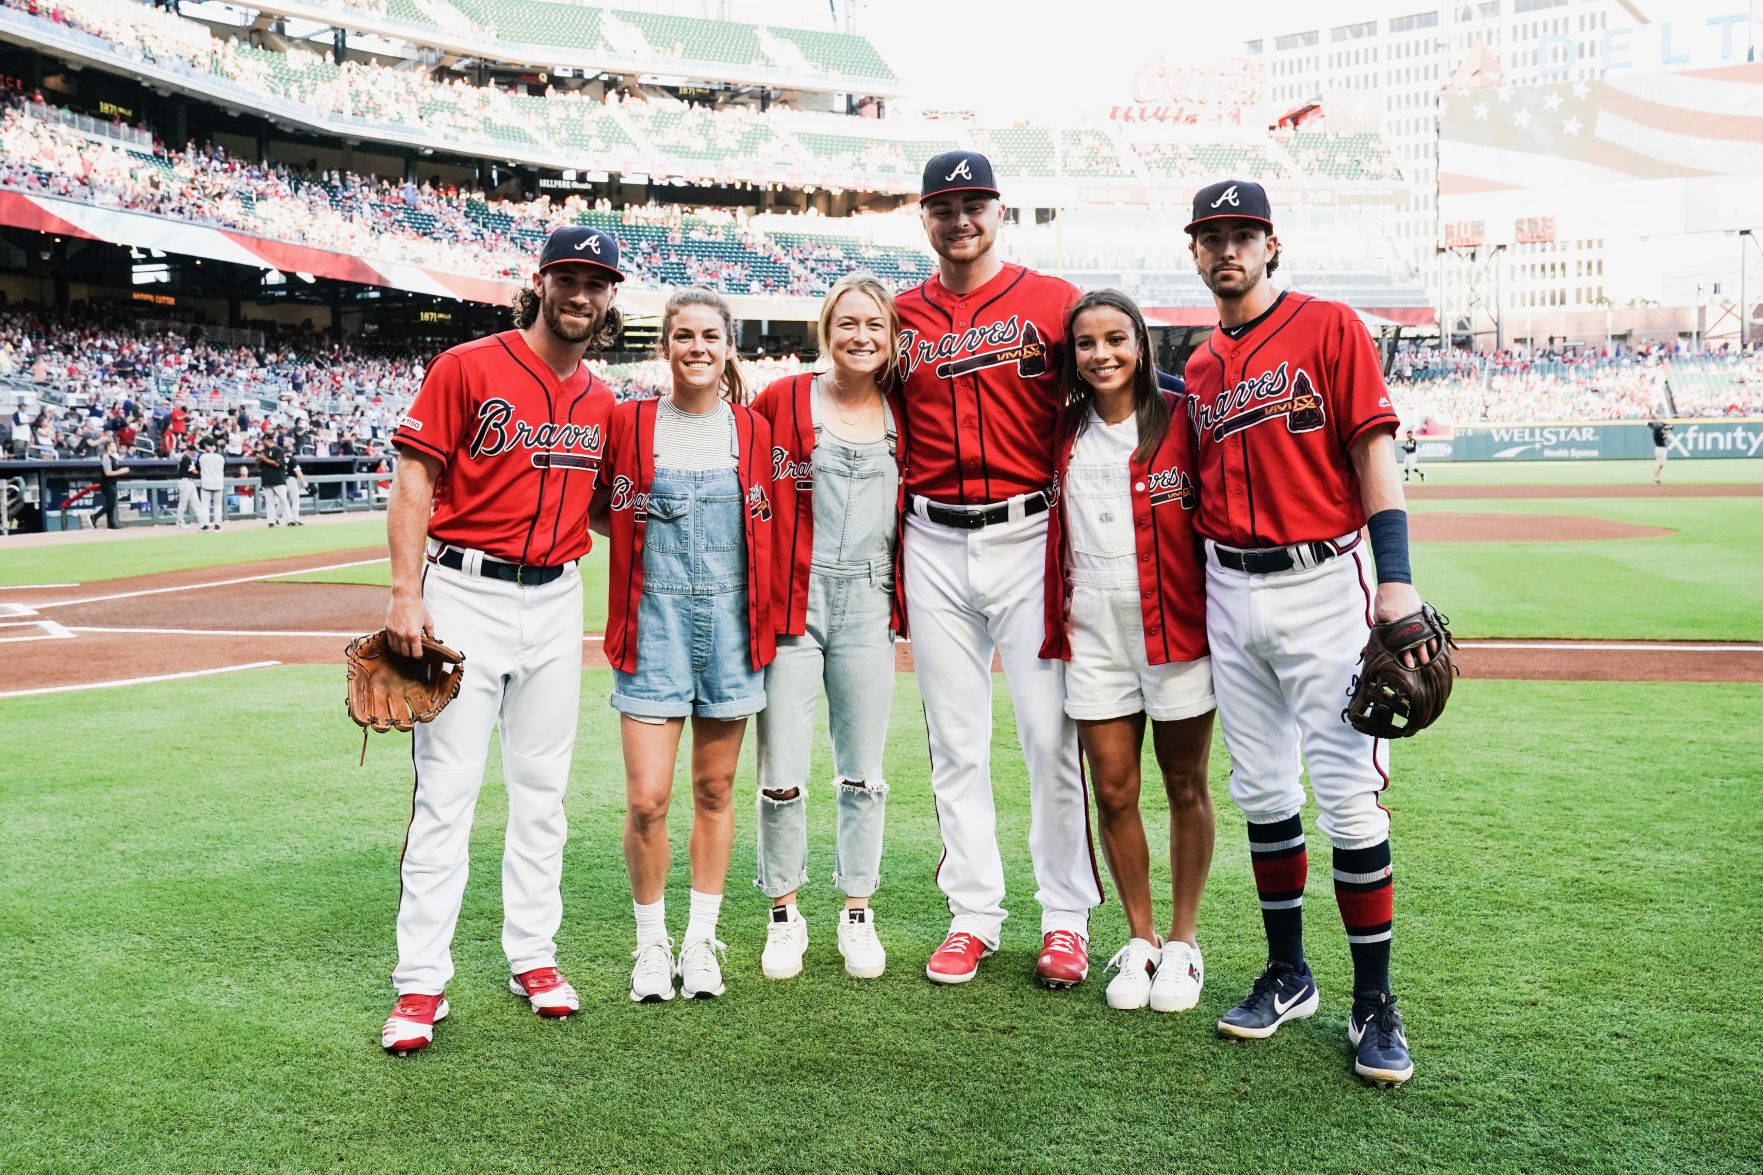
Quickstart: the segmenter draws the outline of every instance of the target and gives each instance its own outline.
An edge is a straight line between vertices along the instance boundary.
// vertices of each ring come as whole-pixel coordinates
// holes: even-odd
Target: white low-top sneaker
[[[1170,941],[1164,945],[1161,960],[1151,986],[1150,1007],[1157,1012],[1174,1012],[1190,1010],[1198,1004],[1204,981],[1204,966],[1201,954],[1197,948],[1180,941]]]
[[[1161,950],[1156,944],[1140,938],[1133,938],[1110,960],[1109,967],[1119,971],[1106,987],[1105,997],[1109,1007],[1118,1010],[1135,1010],[1145,1008],[1150,998],[1153,980],[1161,955]]]
[[[688,999],[705,999],[721,996],[725,990],[718,955],[726,957],[727,945],[712,938],[687,939],[682,945],[679,954],[677,972],[681,980],[680,993]]]
[[[885,972],[886,954],[877,936],[874,923],[874,911],[867,908],[846,909],[839,919],[837,931],[838,948],[844,960],[847,973],[854,978],[869,979],[881,976]]]
[[[786,980],[796,976],[802,971],[804,954],[809,942],[806,921],[794,905],[772,907],[769,916],[766,945],[761,956],[762,972],[767,979]]]
[[[634,1002],[649,1003],[671,1001],[675,994],[674,982],[675,972],[671,940],[663,939],[638,948],[633,954],[635,962],[631,976],[630,999]]]

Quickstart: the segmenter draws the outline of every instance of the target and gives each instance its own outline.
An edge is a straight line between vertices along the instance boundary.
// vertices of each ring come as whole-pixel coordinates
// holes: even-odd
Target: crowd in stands
[[[382,451],[392,428],[420,384],[424,363],[416,355],[374,356],[328,340],[270,341],[258,347],[214,345],[195,332],[129,321],[128,310],[90,309],[61,321],[37,308],[22,307],[0,312],[0,389],[8,398],[10,456],[31,459],[95,458],[104,439],[113,437],[124,451],[146,456],[176,456],[192,437],[208,437],[229,457],[252,452],[259,434],[286,430],[298,453],[322,456],[370,456]]]
[[[1603,350],[1476,353],[1402,350],[1396,357],[1393,373],[1394,394],[1405,420],[1431,426],[1542,421],[1646,419],[1657,414],[1684,418],[1763,415],[1763,345],[1743,351],[1728,344],[1707,352],[1692,352],[1682,343],[1634,348]]]
[[[873,120],[732,103],[715,109],[680,102],[659,91],[610,90],[602,94],[548,87],[538,94],[357,60],[341,63],[301,48],[278,52],[211,35],[207,26],[127,0],[0,0],[0,4],[99,39],[130,60],[216,80],[254,95],[263,109],[299,111],[433,137],[462,151],[498,158],[511,148],[552,160],[555,166],[662,175],[714,175],[726,171],[791,186],[872,184],[879,190],[911,191],[923,160],[955,145],[945,124],[889,119],[887,133]],[[1370,134],[1280,133],[1261,143],[1117,143],[1101,130],[1064,130],[1062,168],[1066,175],[1098,178],[1146,175],[1169,180],[1207,179],[1225,169],[1269,180],[1289,177],[1289,166],[1274,154],[1281,142],[1310,179],[1366,182],[1397,180],[1400,175],[1382,139]],[[1001,172],[1018,159],[1025,175],[1052,175],[1052,136],[1046,130],[974,130],[968,137],[1002,152]]]
[[[15,94],[0,113],[0,186],[177,218],[367,258],[409,263],[475,276],[519,280],[529,273],[538,242],[558,223],[611,221],[610,206],[575,194],[515,201],[495,199],[450,185],[387,180],[335,171],[310,175],[284,164],[259,164],[235,158],[218,146],[189,143],[182,150],[160,149],[149,155],[114,141],[93,137],[46,117],[47,107]],[[627,240],[621,264],[635,280],[653,285],[697,283],[735,294],[808,295],[824,292],[828,284],[813,266],[794,263],[780,246],[746,230],[734,215],[706,211],[688,215],[673,206],[646,216],[621,213],[624,224],[662,226],[665,233],[640,233]],[[877,267],[910,285],[923,260],[914,254]]]

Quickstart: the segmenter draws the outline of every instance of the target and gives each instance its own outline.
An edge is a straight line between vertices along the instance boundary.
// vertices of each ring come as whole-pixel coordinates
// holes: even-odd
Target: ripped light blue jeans
[[[819,697],[824,685],[834,764],[837,813],[834,883],[848,898],[868,898],[879,886],[887,785],[883,778],[883,752],[893,693],[894,653],[890,622],[896,468],[884,444],[852,446],[823,435],[815,448],[815,556],[810,569],[804,634],[778,638],[776,658],[766,670],[766,707],[758,714],[758,889],[772,899],[797,891],[808,881],[807,797]],[[795,793],[786,800],[766,793]]]

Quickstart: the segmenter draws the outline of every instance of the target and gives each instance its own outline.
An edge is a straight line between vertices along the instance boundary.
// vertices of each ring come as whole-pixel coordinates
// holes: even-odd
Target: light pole
[[[1749,322],[1751,314],[1747,293],[1748,251],[1753,232],[1750,228],[1738,229],[1741,257],[1739,303],[1740,307],[1740,320],[1739,324],[1741,351],[1749,346]]]

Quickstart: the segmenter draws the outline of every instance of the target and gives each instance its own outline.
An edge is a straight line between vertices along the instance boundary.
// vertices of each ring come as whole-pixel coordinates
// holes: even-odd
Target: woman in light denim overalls
[[[624,845],[638,927],[631,1000],[655,1003],[673,998],[675,977],[685,997],[712,998],[724,992],[716,929],[733,836],[732,783],[747,718],[765,707],[763,670],[775,647],[769,613],[770,425],[742,404],[746,394],[734,363],[732,318],[725,300],[709,290],[675,292],[662,315],[662,346],[672,371],[673,389],[663,399],[622,403],[614,412],[602,478],[608,494],[611,551],[607,655],[614,668],[611,705],[619,711],[628,790]],[[676,963],[665,925],[664,895],[671,859],[666,818],[686,719],[692,722],[692,804],[690,913]]]
[[[778,637],[777,656],[766,672],[767,706],[758,719],[758,888],[773,900],[761,970],[770,979],[788,979],[800,973],[809,936],[795,896],[807,879],[807,798],[817,702],[824,684],[833,752],[837,829],[833,881],[846,896],[836,939],[848,973],[859,979],[882,975],[887,957],[876,935],[869,900],[878,887],[887,789],[881,762],[893,692],[896,564],[901,496],[899,419],[884,390],[892,384],[898,326],[891,294],[878,279],[860,271],[840,280],[823,303],[819,333],[831,370],[775,381],[756,400],[753,409],[773,422],[773,471],[778,510],[773,535],[772,614]]]

